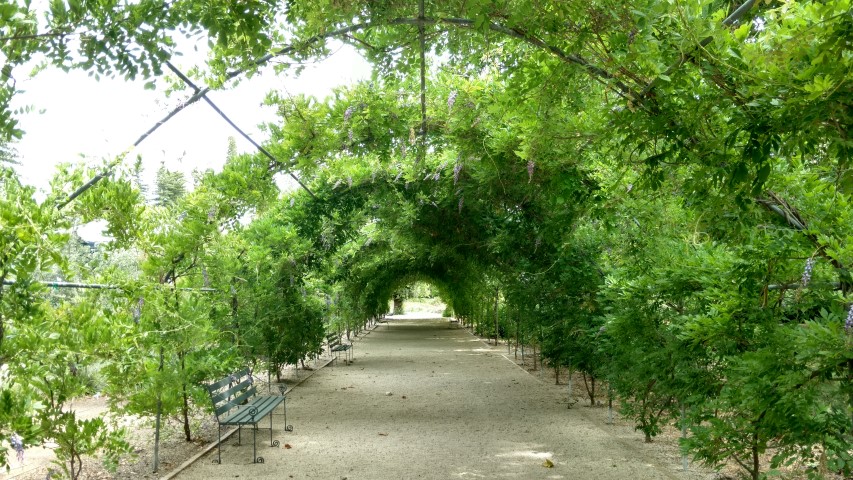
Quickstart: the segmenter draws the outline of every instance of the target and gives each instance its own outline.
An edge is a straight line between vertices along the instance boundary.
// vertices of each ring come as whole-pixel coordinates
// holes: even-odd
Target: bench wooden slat
[[[216,407],[216,415],[219,416],[223,414],[236,407],[244,406],[247,400],[256,395],[256,387],[251,387],[241,393],[233,399],[222,404]]]
[[[236,394],[236,393],[252,386],[252,381],[248,378],[244,380],[227,389],[215,394],[211,394],[211,398],[214,403],[218,403],[229,398]]]
[[[220,424],[225,425],[256,424],[268,414],[274,410],[284,399],[284,397],[268,396],[257,397],[257,400],[245,405],[239,407],[237,412],[230,416],[220,421]],[[254,422],[251,413],[252,408],[257,409],[254,418]]]
[[[249,376],[249,370],[250,369],[246,368],[238,372],[233,375],[226,377],[212,384],[208,385],[208,391],[211,393],[233,382],[235,378],[238,380],[243,377]]]

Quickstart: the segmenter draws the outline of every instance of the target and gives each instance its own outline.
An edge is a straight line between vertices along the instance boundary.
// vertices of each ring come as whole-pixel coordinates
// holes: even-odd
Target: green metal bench
[[[272,423],[272,416],[273,412],[279,404],[283,404],[285,431],[293,431],[293,426],[287,425],[285,385],[279,385],[279,395],[259,395],[250,371],[246,368],[207,386],[217,419],[219,441],[217,445],[218,449],[217,463],[221,463],[221,427],[226,426],[238,426],[238,445],[241,441],[241,430],[243,425],[251,425],[253,432],[253,463],[264,463],[263,457],[257,456],[256,443],[256,433],[258,429],[258,423],[266,416],[270,416],[270,437],[271,447],[280,446],[279,440],[273,440]]]
[[[340,352],[344,352],[345,358],[345,364],[349,364],[351,362],[351,358],[353,351],[353,347],[352,343],[345,343],[343,342],[340,334],[336,333],[329,333],[326,337],[327,344],[330,356],[334,355],[335,361],[337,361]]]

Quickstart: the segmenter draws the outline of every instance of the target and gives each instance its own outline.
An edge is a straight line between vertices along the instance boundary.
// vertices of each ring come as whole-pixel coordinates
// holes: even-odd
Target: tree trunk
[[[520,322],[520,316],[519,312],[515,312],[517,313],[516,320],[515,344],[515,357],[517,360],[518,356],[519,344]]]
[[[534,339],[533,346],[533,370],[535,371],[539,369],[538,363],[537,348],[537,344],[536,339]]]
[[[595,377],[591,375],[589,377],[589,384],[588,382],[586,373],[582,372],[584,383],[585,388],[589,397],[591,406],[595,406]]]
[[[393,315],[400,315],[404,313],[404,300],[402,297],[394,295],[393,300]]]
[[[495,313],[495,346],[499,345],[498,344],[499,334],[499,290],[496,290],[495,301],[494,305]]]
[[[158,390],[157,395],[155,419],[155,435],[153,457],[153,472],[157,473],[159,469],[159,454],[160,438],[162,409],[162,392]],[[162,373],[164,366],[164,350],[161,345],[159,353],[159,358],[158,373]]]
[[[185,367],[185,356],[183,353],[179,353],[180,362],[182,373],[182,407],[183,427],[186,441],[191,442],[192,441],[189,417],[189,406],[187,389],[186,380],[184,375],[186,370]]]
[[[758,434],[753,432],[752,453],[752,470],[751,475],[753,480],[759,480],[760,476],[760,461],[758,445]]]
[[[234,324],[235,334],[235,344],[239,350],[240,340],[240,332],[238,314],[238,310],[239,304],[237,295],[236,290],[233,285],[234,279],[232,279],[231,294],[232,292],[231,305],[231,309],[232,319]]]
[[[613,395],[610,387],[608,383],[608,424],[611,425],[613,424]]]

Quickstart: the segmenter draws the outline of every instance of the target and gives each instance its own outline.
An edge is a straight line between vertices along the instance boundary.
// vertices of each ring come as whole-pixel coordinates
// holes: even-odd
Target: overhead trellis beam
[[[67,282],[55,281],[57,282],[32,282],[52,288],[84,289],[105,290],[122,290],[127,288],[125,287],[117,285]],[[194,291],[208,293],[218,292],[218,290],[213,288],[204,287],[202,288],[180,288],[179,291]],[[8,286],[13,286],[18,283],[14,280],[3,280],[1,285]]]
[[[377,27],[405,25],[447,25],[469,29],[475,26],[475,20],[460,18],[398,18],[387,21],[365,22],[355,24],[313,36],[301,42],[289,45],[271,53],[262,56],[251,62],[251,67],[234,70],[225,75],[225,81],[229,81],[244,74],[252,68],[261,67],[274,58],[289,54],[324,40],[345,36],[355,32]],[[604,84],[613,87],[617,94],[628,100],[638,100],[638,94],[608,71],[591,63],[579,55],[567,52],[536,37],[519,30],[491,22],[488,22],[488,29],[503,34],[549,52],[564,62],[578,65],[594,78]],[[192,96],[176,107],[139,137],[135,143],[100,173],[77,189],[63,201],[57,204],[58,209],[62,209],[90,188],[109,175],[129,151],[138,146],[155,131],[169,121],[178,113],[206,96],[213,89],[207,86],[197,90]]]
[[[773,284],[767,285],[767,290],[790,290],[794,289],[805,288],[805,286],[801,283],[787,283],[785,284]],[[815,288],[828,287],[836,290],[840,290],[842,286],[841,282],[820,282],[816,283],[813,283],[809,285],[811,288]]]
[[[254,140],[244,131],[233,122],[205,93],[202,97],[209,106],[222,118],[244,138],[252,144],[256,149],[270,160],[279,165],[284,164],[276,158],[266,149]],[[166,61],[166,66],[174,73],[197,94],[203,90],[200,88],[170,62]],[[290,170],[285,168],[284,170],[294,181],[313,198],[317,199],[314,193]]]

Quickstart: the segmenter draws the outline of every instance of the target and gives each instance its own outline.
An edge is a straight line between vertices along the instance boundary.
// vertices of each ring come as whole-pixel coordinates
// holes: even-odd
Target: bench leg
[[[263,457],[258,457],[256,451],[256,440],[257,424],[253,425],[253,463],[264,463],[264,461]]]
[[[286,397],[285,396],[285,400],[282,402],[284,414],[284,431],[291,432],[293,431],[293,426],[288,424],[287,421],[286,401]]]
[[[217,463],[221,465],[221,427],[222,426],[218,425],[218,441],[217,446],[218,450],[217,457]]]

